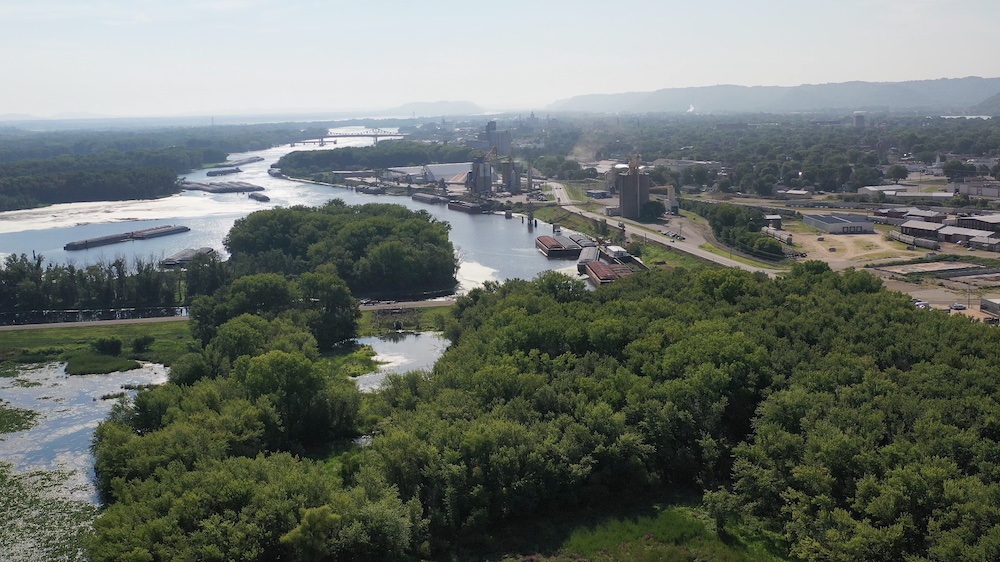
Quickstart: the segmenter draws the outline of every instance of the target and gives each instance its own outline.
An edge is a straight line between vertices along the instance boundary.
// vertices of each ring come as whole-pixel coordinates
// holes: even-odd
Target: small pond
[[[354,378],[358,386],[363,392],[370,392],[377,389],[386,375],[392,373],[403,373],[415,370],[430,370],[449,345],[449,341],[437,332],[418,332],[414,333],[400,332],[371,337],[357,338],[359,345],[370,345],[376,352],[375,360],[381,363],[379,371]]]

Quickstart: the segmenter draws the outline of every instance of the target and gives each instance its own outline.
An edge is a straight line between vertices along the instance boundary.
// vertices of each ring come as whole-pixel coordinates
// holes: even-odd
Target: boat
[[[269,196],[259,193],[254,192],[248,195],[249,198],[260,202],[269,202],[270,200]]]

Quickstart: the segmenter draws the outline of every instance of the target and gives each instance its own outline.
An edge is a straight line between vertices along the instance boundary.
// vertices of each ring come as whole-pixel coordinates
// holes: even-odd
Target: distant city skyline
[[[684,2],[642,0],[616,5],[588,0],[540,2],[513,0],[500,4],[474,4],[449,0],[418,2],[322,0],[96,0],[84,3],[67,0],[5,0],[0,6],[0,52],[4,88],[0,88],[0,118],[21,115],[37,117],[231,115],[261,113],[360,113],[397,107],[412,102],[469,101],[489,110],[543,111],[551,103],[578,95],[628,92],[724,84],[751,86],[790,86],[855,81],[890,82],[973,76],[1000,77],[1000,63],[992,37],[1000,6],[995,0],[843,0],[836,2],[792,2],[787,0]]]

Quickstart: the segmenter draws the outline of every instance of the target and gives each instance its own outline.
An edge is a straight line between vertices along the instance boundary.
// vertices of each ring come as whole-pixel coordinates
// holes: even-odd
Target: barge
[[[470,214],[482,214],[482,207],[477,204],[460,201],[449,201],[447,205],[447,209],[463,212]]]
[[[415,201],[432,204],[446,204],[450,202],[449,198],[441,196],[425,193],[415,193],[410,198]]]
[[[256,201],[263,202],[269,202],[270,200],[269,196],[265,195],[261,193],[254,192],[249,194],[248,197]]]
[[[561,258],[574,259],[579,257],[581,253],[581,247],[568,238],[563,236],[555,237],[545,235],[536,237],[536,246],[546,257],[558,259]]]
[[[70,242],[64,245],[64,250],[69,251],[85,250],[91,248],[134,240],[143,240],[191,231],[189,227],[180,225],[166,225],[151,228],[75,241]]]
[[[632,274],[632,270],[627,266],[616,264],[607,264],[597,261],[586,263],[585,269],[589,279],[596,286],[607,284],[621,278]]]
[[[228,193],[245,192],[264,191],[263,187],[243,181],[218,182],[204,183],[188,181],[183,181],[180,187],[185,190],[197,190],[212,193]]]

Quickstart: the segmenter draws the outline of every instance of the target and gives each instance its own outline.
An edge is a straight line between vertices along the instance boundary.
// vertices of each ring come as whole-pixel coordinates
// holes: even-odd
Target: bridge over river
[[[336,138],[348,138],[369,137],[374,139],[374,143],[377,143],[380,137],[385,138],[387,137],[400,138],[406,137],[401,133],[375,128],[358,131],[341,132],[328,134],[320,139],[301,141],[290,143],[293,148],[297,144],[316,144],[324,147],[327,143],[327,139],[332,139],[332,144],[336,144]]]

